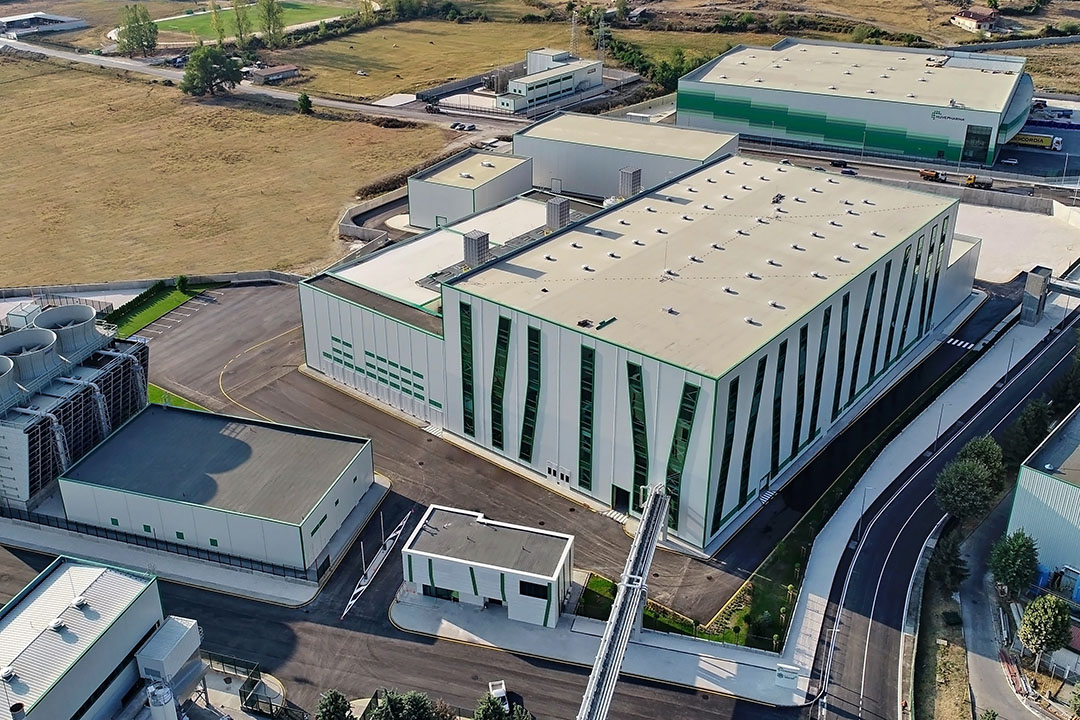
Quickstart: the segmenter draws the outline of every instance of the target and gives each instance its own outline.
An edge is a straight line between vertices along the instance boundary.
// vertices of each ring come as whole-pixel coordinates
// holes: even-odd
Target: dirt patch
[[[960,605],[953,597],[944,595],[939,586],[928,578],[924,591],[916,658],[914,685],[915,708],[912,716],[925,720],[970,720],[972,715],[968,685],[967,657],[960,618]]]

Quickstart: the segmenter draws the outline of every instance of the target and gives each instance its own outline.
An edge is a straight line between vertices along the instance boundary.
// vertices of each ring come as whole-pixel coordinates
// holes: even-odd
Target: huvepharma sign
[[[965,118],[949,115],[939,110],[935,110],[931,112],[931,120],[944,120],[951,121],[966,122]]]

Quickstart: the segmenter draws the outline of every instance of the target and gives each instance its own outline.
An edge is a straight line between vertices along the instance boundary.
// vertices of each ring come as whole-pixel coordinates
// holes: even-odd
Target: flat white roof
[[[411,179],[425,181],[467,189],[475,189],[524,163],[532,161],[528,158],[505,154],[469,149],[412,177]]]
[[[528,85],[543,81],[592,66],[599,66],[603,63],[597,60],[575,60],[551,68],[521,77],[512,79],[512,82],[516,82]]]
[[[0,703],[0,720],[11,720],[9,705],[21,701],[29,712],[53,684],[61,678],[152,582],[153,578],[61,557],[0,611],[0,668],[11,667],[15,672],[14,682],[1,682],[5,693],[4,702]],[[65,626],[59,631],[49,629],[49,623],[59,618]],[[87,601],[82,608],[72,607],[72,600],[80,595]]]
[[[786,39],[769,48],[739,45],[684,77],[684,81],[788,91],[828,96],[890,101],[938,107],[1000,112],[1005,109],[1023,73],[1025,58],[937,50],[829,43]]]
[[[590,146],[646,153],[700,161],[710,159],[737,135],[713,132],[593,115],[562,113],[536,123],[519,131],[516,135],[527,137],[567,142]]]
[[[159,628],[145,644],[137,650],[136,656],[141,659],[163,661],[168,659],[170,655],[180,642],[197,623],[194,619],[185,618],[176,616],[167,616]]]
[[[718,378],[829,297],[952,205],[956,200],[833,174],[735,156],[707,166],[665,186],[614,207],[458,280],[456,288],[571,328],[590,320],[588,334],[712,377]],[[597,323],[617,318],[598,330]]]
[[[416,285],[418,281],[464,260],[463,237],[468,231],[479,230],[488,233],[492,245],[501,245],[513,238],[545,225],[547,204],[523,198],[515,198],[509,202],[409,240],[395,244],[356,263],[331,274],[410,304],[420,306],[439,298],[440,292]]]

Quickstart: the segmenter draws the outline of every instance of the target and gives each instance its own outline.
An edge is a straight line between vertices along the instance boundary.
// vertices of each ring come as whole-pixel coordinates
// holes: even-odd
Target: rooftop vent
[[[830,225],[837,227],[842,227],[841,223],[838,222],[834,220],[830,220]]]
[[[860,250],[866,250],[870,249],[866,246],[860,243],[856,242],[857,243],[853,243],[853,247]]]
[[[744,166],[748,166],[748,167],[752,165],[749,161],[745,160],[743,160],[742,163]]]
[[[822,191],[818,188],[815,186],[816,187],[811,187],[811,192],[817,193],[821,193]]]
[[[828,178],[827,181],[828,183],[833,184],[839,184],[839,181],[835,179],[831,178]]]
[[[855,216],[858,216],[859,214],[858,212],[852,209],[847,209],[847,214]]]
[[[768,302],[769,306],[778,309],[785,309],[783,305],[781,305],[778,301],[774,300],[769,300]]]
[[[757,217],[755,221],[761,224],[768,224],[767,220],[761,217]]]
[[[872,231],[871,234],[875,237],[883,238],[886,236],[885,235],[877,231]]]
[[[767,264],[774,267],[782,267],[782,264],[775,260],[776,259],[771,259],[771,258],[767,260]]]
[[[845,75],[849,75],[853,74],[850,72],[852,71],[846,70],[842,72]]]
[[[583,264],[582,269],[587,272],[594,272],[594,268],[588,265],[584,265]]]
[[[644,246],[645,244],[644,242],[639,239],[635,239],[633,242],[634,245],[639,246]]]
[[[725,193],[722,197],[726,200],[733,200],[733,197],[726,194]]]
[[[825,236],[816,231],[812,231],[811,234],[812,237],[821,239]]]
[[[624,219],[620,219],[619,223],[620,225],[629,226],[630,224],[629,220]]]
[[[690,193],[694,193],[698,192],[694,187],[690,186],[689,186],[685,189]]]
[[[725,174],[732,175],[734,174],[734,171],[729,168],[727,168],[724,170]]]
[[[914,98],[916,97],[914,93],[909,92],[909,93],[906,94],[906,97],[910,98]]]
[[[481,161],[481,166],[489,168],[495,168],[494,164],[489,161]]]
[[[843,263],[848,263],[851,261],[846,258],[840,255],[837,255],[833,257],[837,261]]]
[[[828,88],[830,90],[835,90],[837,89],[835,85],[829,85]]]
[[[645,208],[646,212],[653,213],[657,212],[654,208],[650,206],[646,206]]]
[[[889,76],[887,73],[883,73],[878,77],[883,78],[889,78]]]
[[[613,251],[608,253],[608,256],[615,259],[619,259],[622,257]]]
[[[694,218],[688,215],[685,214],[681,216],[684,221],[692,221],[695,219]]]
[[[593,326],[593,322],[589,319],[585,318],[577,322],[577,326],[584,328],[589,328]]]
[[[797,196],[796,195],[793,199],[793,200],[798,203],[804,203],[807,202],[803,199]]]
[[[714,242],[715,243],[711,243],[711,247],[716,250],[724,250],[723,246],[718,243]]]
[[[715,209],[712,205],[708,204],[704,204],[702,208],[708,211]]]
[[[744,184],[740,187],[745,191],[747,191],[752,190],[751,186],[749,186]]]
[[[756,280],[760,280],[761,276],[757,274],[752,271],[748,271],[745,276],[750,279]]]
[[[667,231],[662,228],[659,227],[655,229],[655,232],[659,234],[667,234]]]
[[[6,682],[10,681],[14,679],[16,675],[15,669],[10,666],[6,666],[0,669],[0,679]]]
[[[746,236],[750,235],[748,234],[750,233],[742,229],[737,229],[736,232],[739,235]]]
[[[88,602],[87,597],[80,595],[72,599],[70,606],[76,609],[80,609],[86,606]]]
[[[852,66],[854,68],[858,68],[861,66],[857,63],[853,63]]]
[[[869,199],[863,199],[863,203],[867,205],[871,205],[871,206],[875,205],[875,203]]]
[[[544,259],[548,261],[556,261],[555,257],[549,254],[548,254],[544,256]]]
[[[664,270],[664,274],[668,276],[674,277],[678,277],[678,273],[673,269],[669,268]]]
[[[766,176],[762,175],[758,177],[760,180],[768,182],[769,180]]]
[[[729,286],[723,286],[722,290],[723,290],[724,293],[729,294],[737,295],[739,293],[733,289]]]
[[[752,325],[758,325],[757,321],[751,316],[747,316],[743,318],[745,323]]]
[[[672,315],[680,315],[679,311],[673,307],[665,307],[661,310],[666,313]]]
[[[755,78],[754,81],[756,83],[761,83],[763,82],[761,78]]]
[[[67,626],[61,618],[56,618],[49,622],[48,628],[56,632],[60,632]]]
[[[922,77],[920,77],[916,80],[919,82],[926,82],[926,78]]]
[[[571,242],[571,247],[578,249],[582,249],[582,245],[576,242]]]
[[[460,172],[459,175],[461,178],[468,179],[472,179],[473,177],[470,173],[466,172]]]
[[[594,229],[594,235],[599,236],[603,236],[603,230],[599,229]]]
[[[710,178],[706,178],[706,182],[711,184],[715,184],[716,181],[713,178],[709,177]]]
[[[811,276],[818,279],[827,279],[827,277],[823,274],[818,271],[811,271]]]
[[[791,246],[792,249],[799,251],[805,251],[804,247],[794,242]]]
[[[690,261],[696,263],[702,263],[703,261],[701,258],[695,255],[690,255],[689,258]]]
[[[874,94],[875,92],[876,91],[872,88],[868,88],[865,92],[868,94]]]

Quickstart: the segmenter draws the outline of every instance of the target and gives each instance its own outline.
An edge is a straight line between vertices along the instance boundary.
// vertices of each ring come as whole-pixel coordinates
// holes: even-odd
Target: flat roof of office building
[[[524,163],[529,163],[532,159],[503,153],[491,152],[474,149],[469,149],[412,176],[409,180],[420,180],[465,189],[476,189]]]
[[[436,505],[431,505],[405,545],[405,550],[470,563],[537,575],[549,578],[557,575],[573,542],[573,536],[490,520],[477,512]]]
[[[298,525],[369,441],[355,437],[185,409],[150,405],[133,417],[64,474],[64,479],[168,500],[195,504]]]
[[[528,85],[558,77],[578,70],[582,70],[589,67],[598,66],[602,64],[600,60],[590,60],[576,59],[541,71],[518,78],[512,80],[518,82]]]
[[[788,38],[769,48],[739,45],[686,75],[682,80],[712,84],[813,94],[828,97],[846,97],[948,108],[1001,112],[1006,108],[1023,74],[1026,60],[1018,56],[984,55],[967,52],[836,43]]]
[[[520,130],[514,135],[542,139],[553,140],[589,146],[661,155],[704,162],[720,151],[737,136],[733,134],[713,132],[602,116],[568,113],[559,113]]]
[[[461,277],[455,288],[700,373],[718,378],[763,346],[958,201],[840,175],[736,156],[699,168],[670,183],[621,203]]]
[[[63,677],[153,581],[152,576],[112,568],[60,556],[0,610],[0,667],[14,669],[16,677],[9,683],[5,683],[5,702],[0,703],[0,720],[11,720],[10,705],[20,701],[28,711]],[[48,625],[58,618],[64,625],[59,631],[51,630]],[[82,607],[75,607],[72,602],[77,596],[86,601]]]
[[[1071,415],[1064,420],[1031,455],[1024,464],[1038,472],[1052,476],[1074,485],[1080,487],[1080,412],[1074,409]]]

